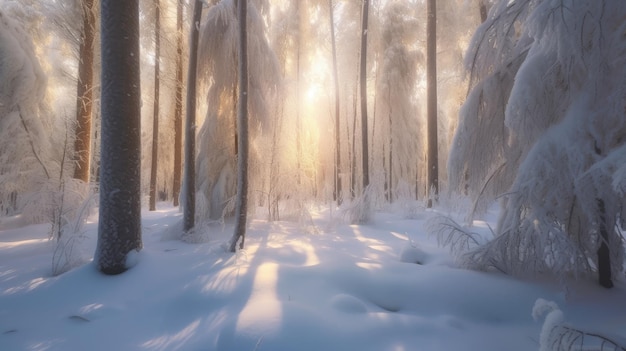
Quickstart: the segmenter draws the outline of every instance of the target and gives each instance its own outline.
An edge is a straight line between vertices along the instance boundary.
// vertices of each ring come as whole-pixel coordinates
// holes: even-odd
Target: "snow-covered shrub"
[[[374,188],[372,185],[369,185],[364,192],[360,195],[354,198],[350,203],[346,203],[341,209],[343,216],[348,222],[352,224],[367,223],[372,217],[373,213],[372,202],[371,203],[372,192]]]
[[[394,207],[396,207],[405,219],[417,219],[420,214],[424,212],[424,208],[423,204],[415,199],[415,195],[409,184],[405,181],[401,180],[396,188],[395,194],[396,192]]]
[[[428,220],[426,225],[430,233],[436,235],[439,246],[444,246],[450,249],[451,253],[457,255],[461,255],[470,250],[475,249],[483,244],[484,244],[484,238],[478,233],[472,230],[470,226],[460,224],[448,215],[441,215],[433,217]]]
[[[63,187],[59,197],[61,202],[56,204],[54,215],[58,217],[52,219],[52,224],[51,239],[56,240],[52,261],[52,271],[53,275],[59,275],[88,262],[91,257],[90,249],[85,248],[83,244],[85,239],[83,228],[86,221],[98,204],[98,194],[91,190],[86,190],[87,186],[79,180],[71,180],[67,182],[67,186]]]

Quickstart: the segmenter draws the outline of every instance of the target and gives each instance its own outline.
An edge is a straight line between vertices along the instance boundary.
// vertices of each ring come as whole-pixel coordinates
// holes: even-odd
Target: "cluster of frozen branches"
[[[571,325],[566,322],[564,314],[555,302],[538,299],[533,308],[532,315],[535,320],[545,319],[544,320],[540,336],[540,351],[562,351],[585,350],[612,351],[625,351],[626,347],[624,346],[623,341],[608,337],[599,333],[582,330]]]
[[[40,188],[51,176],[50,172],[49,155],[51,149],[48,137],[50,125],[46,115],[45,96],[46,77],[37,58],[32,41],[20,22],[14,19],[19,8],[8,2],[6,11],[0,6],[0,63],[0,143],[0,214],[12,214],[23,209],[34,189]]]
[[[502,1],[492,9],[489,18],[480,28],[469,53],[474,86],[463,108],[449,170],[453,186],[468,193],[476,204],[487,204],[500,194],[503,209],[494,240],[466,253],[462,259],[467,266],[482,269],[494,267],[511,274],[528,275],[543,272],[560,276],[585,274],[598,271],[602,254],[598,254],[600,247],[606,247],[605,256],[610,256],[613,277],[623,270],[623,249],[621,231],[626,202],[624,196],[626,149],[626,121],[623,117],[626,109],[626,43],[624,18],[626,10],[620,1],[529,0],[525,1]],[[482,66],[488,61],[477,58],[490,56],[492,65]],[[486,206],[476,205],[479,210]]]
[[[199,132],[200,145],[198,150],[196,186],[200,207],[197,220],[220,219],[223,215],[232,213],[233,207],[228,205],[236,193],[236,145],[237,141],[236,122],[238,42],[238,20],[236,14],[236,1],[224,0],[211,7],[207,14],[201,31],[199,72],[208,87],[207,105],[208,109],[205,121]],[[267,40],[266,27],[261,11],[264,7],[263,2],[252,1],[248,5],[248,44],[249,56],[256,60],[255,64],[250,65],[248,98],[250,115],[250,140],[256,140],[270,129],[270,113],[274,94],[279,82],[279,75],[276,58]],[[258,169],[261,157],[251,141],[251,169]],[[259,183],[258,177],[252,177],[250,181]]]

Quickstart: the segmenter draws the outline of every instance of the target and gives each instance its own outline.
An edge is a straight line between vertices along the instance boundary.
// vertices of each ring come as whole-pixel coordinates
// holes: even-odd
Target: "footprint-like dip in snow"
[[[358,314],[367,312],[367,308],[364,302],[354,296],[346,294],[339,294],[334,296],[331,300],[331,306],[337,310],[345,313],[349,313]]]

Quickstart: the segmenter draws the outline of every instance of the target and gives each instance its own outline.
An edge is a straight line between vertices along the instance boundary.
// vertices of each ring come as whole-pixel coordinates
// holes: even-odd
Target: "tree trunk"
[[[355,83],[353,98],[353,113],[352,130],[351,147],[351,151],[350,155],[351,159],[350,165],[351,169],[351,199],[354,199],[356,195],[356,137],[357,105],[357,86]]]
[[[389,203],[393,203],[393,121],[392,117],[391,96],[391,86],[389,89],[389,97],[387,101],[389,101]]]
[[[298,17],[298,24],[296,60],[296,134],[296,146],[297,180],[298,188],[302,191],[301,187],[302,181],[302,137],[301,102],[301,94],[300,89],[301,79],[301,62],[302,28],[303,17],[301,13],[301,10],[299,5],[301,1],[296,1],[296,13]]]
[[[235,212],[235,228],[233,236],[230,243],[230,252],[236,252],[236,243],[240,241],[239,249],[243,249],[245,240],[247,217],[248,189],[248,110],[247,102],[248,94],[248,68],[247,45],[247,0],[239,0],[238,9],[239,33],[239,56],[238,60],[239,66],[239,100],[237,121],[238,129],[238,143],[239,153],[237,159],[238,166],[237,179],[237,198]]]
[[[606,288],[613,288],[610,254],[608,243],[609,238],[608,235],[608,226],[606,222],[606,212],[604,202],[603,200],[599,199],[597,200],[600,214],[600,246],[597,253],[598,255],[598,268],[599,284]]]
[[[149,190],[149,211],[156,211],[156,195],[157,177],[158,155],[159,114],[159,100],[160,78],[160,0],[154,0],[155,10],[155,60],[154,83],[153,125],[153,129],[151,161],[150,185]]]
[[[194,0],[193,17],[190,30],[190,35],[189,54],[186,108],[185,154],[184,179],[185,185],[183,221],[183,231],[188,232],[195,226],[195,139],[196,117],[196,91],[197,69],[198,51],[199,29],[202,11],[202,4],[201,0]]]
[[[174,164],[173,187],[173,206],[179,206],[179,199],[181,183],[182,155],[182,102],[183,80],[183,0],[178,0],[177,7],[177,43],[176,66],[175,108],[174,115]]]
[[[369,0],[364,0],[363,3],[362,24],[361,39],[361,50],[360,73],[360,87],[361,117],[362,157],[363,187],[362,191],[365,192],[369,184],[369,162],[368,139],[368,126],[367,103],[367,46],[368,24]]]
[[[337,205],[341,205],[342,201],[341,165],[341,149],[340,126],[340,101],[339,90],[338,69],[336,48],[335,31],[334,19],[333,0],[329,0],[329,10],[331,38],[333,69],[333,77],[335,92],[335,152],[334,179],[334,185],[333,200],[337,202]]]
[[[94,0],[84,0],[82,3],[83,26],[79,51],[78,71],[77,94],[76,125],[74,148],[74,161],[76,165],[74,171],[74,178],[85,182],[89,182],[90,170],[91,148],[91,129],[92,119],[93,85],[94,46],[96,31],[96,21],[94,5]]]
[[[436,0],[428,0],[427,3],[427,117],[428,125],[427,129],[428,149],[428,192],[429,196],[428,205],[429,208],[433,206],[433,195],[436,201],[438,193],[438,164],[437,111],[437,80],[436,49]]]
[[[98,269],[105,274],[120,274],[129,268],[127,257],[131,251],[138,251],[142,248],[141,231],[141,190],[140,183],[141,161],[141,131],[140,124],[141,110],[139,27],[139,0],[116,1],[112,0],[102,0],[101,5],[102,86],[101,109],[102,120],[101,124],[101,152],[100,205],[97,248],[94,258]]]

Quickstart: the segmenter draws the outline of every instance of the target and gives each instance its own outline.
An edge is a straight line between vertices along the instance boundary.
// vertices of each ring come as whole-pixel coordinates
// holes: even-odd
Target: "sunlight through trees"
[[[272,221],[289,220],[307,222],[311,205],[329,206],[348,222],[365,223],[379,210],[398,210],[410,217],[425,208],[451,207],[465,214],[465,223],[441,221],[453,233],[461,233],[498,204],[501,217],[491,242],[466,249],[459,257],[467,267],[496,270],[516,275],[548,272],[558,275],[598,275],[601,285],[609,287],[623,263],[624,167],[623,87],[624,8],[618,0],[439,0],[221,0],[137,1],[138,49],[124,47],[117,41],[99,44],[102,36],[115,30],[99,26],[100,10],[111,6],[97,0],[48,1],[6,0],[0,6],[0,214],[26,223],[52,222],[51,237],[71,232],[92,210],[95,194],[99,194],[104,217],[112,192],[129,188],[129,200],[114,217],[136,212],[136,200],[155,211],[166,200],[182,206],[181,238],[195,242],[206,240],[216,226],[239,223],[236,236],[245,234],[247,216]],[[123,75],[132,86],[118,88],[99,73],[111,74],[112,54],[136,56]],[[111,186],[112,161],[120,158],[141,164],[123,166],[125,182]],[[140,144],[114,148],[120,140],[131,143],[138,134]],[[245,2],[246,19],[242,22],[237,6]],[[241,43],[241,27],[246,28],[246,41]],[[122,20],[115,11],[108,20]]]

